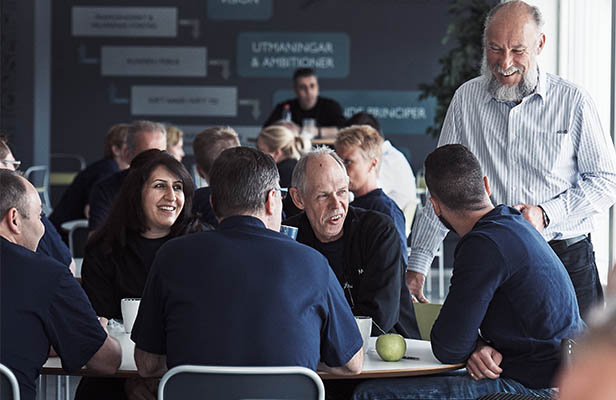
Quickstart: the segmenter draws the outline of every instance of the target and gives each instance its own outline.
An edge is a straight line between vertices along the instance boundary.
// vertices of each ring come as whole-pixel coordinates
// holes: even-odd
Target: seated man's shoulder
[[[16,244],[10,243],[4,239],[0,239],[0,254],[2,254],[2,262],[3,268],[10,268],[15,270],[19,270],[26,276],[39,280],[48,280],[55,276],[68,272],[67,266],[48,255],[40,253],[36,253]]]

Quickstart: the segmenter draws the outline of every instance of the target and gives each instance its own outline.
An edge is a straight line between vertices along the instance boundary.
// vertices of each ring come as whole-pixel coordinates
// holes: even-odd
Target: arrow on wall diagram
[[[222,67],[222,74],[223,79],[227,80],[230,76],[230,64],[229,60],[223,59],[210,59],[208,63],[209,66],[214,66],[218,67],[218,66]]]
[[[199,38],[200,34],[200,21],[197,19],[182,19],[178,20],[178,25],[181,26],[191,26],[192,28],[192,35],[195,39]]]
[[[78,47],[78,59],[80,64],[99,64],[100,60],[99,58],[93,57],[87,57],[87,49],[85,44],[80,44]]]
[[[252,108],[252,115],[255,120],[257,120],[261,114],[260,109],[260,100],[258,99],[239,99],[239,102],[238,100],[240,106],[251,106]]]
[[[128,104],[130,100],[129,98],[123,98],[117,97],[117,90],[116,86],[112,83],[111,83],[108,89],[108,96],[110,104]]]

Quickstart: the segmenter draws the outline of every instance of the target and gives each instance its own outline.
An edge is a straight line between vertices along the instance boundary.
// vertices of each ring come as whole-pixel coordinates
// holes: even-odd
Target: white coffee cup
[[[354,316],[359,329],[363,342],[364,352],[366,352],[369,344],[369,340],[371,335],[372,325],[372,318],[365,316]]]
[[[138,311],[140,303],[141,298],[125,298],[121,300],[121,309],[123,320],[124,328],[126,333],[131,333]]]

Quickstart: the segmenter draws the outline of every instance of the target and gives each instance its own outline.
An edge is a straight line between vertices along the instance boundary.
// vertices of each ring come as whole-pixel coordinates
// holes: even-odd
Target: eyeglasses
[[[7,165],[11,165],[16,169],[18,169],[20,167],[21,163],[21,161],[13,160],[8,160],[4,159],[6,160],[0,160],[0,162],[1,162]]]
[[[283,200],[287,197],[288,193],[288,189],[286,188],[274,188],[271,190],[279,191],[280,193],[281,199]]]

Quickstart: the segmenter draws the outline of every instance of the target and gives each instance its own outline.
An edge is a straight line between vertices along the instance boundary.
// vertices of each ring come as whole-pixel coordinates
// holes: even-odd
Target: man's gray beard
[[[487,63],[487,58],[484,51],[484,55],[482,59],[481,73],[487,83],[487,89],[491,96],[497,100],[504,101],[519,102],[525,97],[534,92],[536,88],[538,80],[538,69],[536,57],[532,58],[530,67],[527,72],[523,75],[521,80],[517,85],[511,86],[502,85],[496,78]]]

